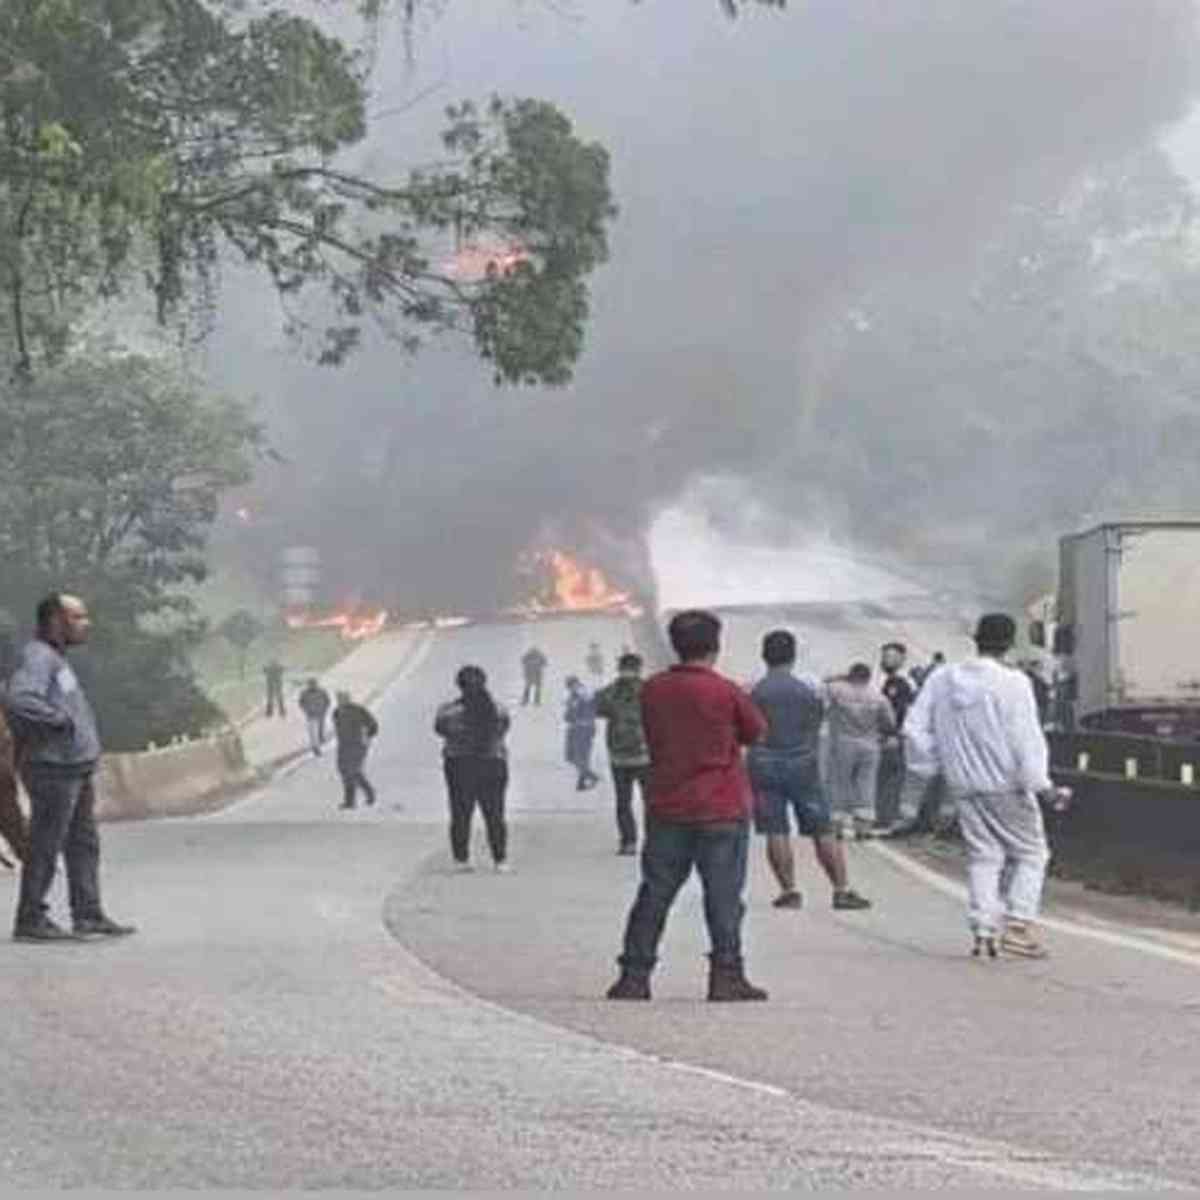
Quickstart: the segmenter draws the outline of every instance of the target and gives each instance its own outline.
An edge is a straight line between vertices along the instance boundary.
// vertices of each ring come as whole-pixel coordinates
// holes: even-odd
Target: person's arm
[[[511,725],[511,717],[506,707],[502,705],[497,704],[497,735],[500,739],[507,735]]]
[[[452,705],[444,704],[437,709],[435,716],[434,727],[435,734],[444,737],[449,736],[451,723],[450,719],[451,709]]]
[[[30,654],[25,655],[10,680],[5,704],[9,715],[20,723],[54,729],[67,729],[72,723],[69,712],[48,699],[54,674],[61,668],[49,654]]]
[[[1004,696],[1002,713],[1007,737],[1017,765],[1018,779],[1022,788],[1035,793],[1046,793],[1054,787],[1049,775],[1047,742],[1039,721],[1031,682],[1024,674],[1014,677]]]
[[[374,739],[378,734],[379,730],[379,726],[376,720],[370,712],[364,706],[363,711],[368,739]]]
[[[735,723],[738,742],[742,745],[752,745],[762,740],[768,732],[768,723],[764,715],[745,692],[735,686],[732,690],[735,707]]]
[[[935,688],[932,682],[921,690],[906,714],[903,731],[903,738],[906,754],[906,769],[916,775],[930,777],[941,772],[941,762],[933,726],[933,700]]]
[[[613,715],[611,705],[611,695],[607,687],[596,693],[594,704],[596,716],[602,719],[611,719]]]

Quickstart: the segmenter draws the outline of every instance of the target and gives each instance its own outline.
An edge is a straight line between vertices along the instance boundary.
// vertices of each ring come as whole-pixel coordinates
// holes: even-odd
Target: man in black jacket
[[[369,807],[377,802],[375,791],[363,771],[371,740],[378,734],[378,724],[370,712],[363,706],[353,702],[348,692],[339,691],[337,695],[338,703],[332,718],[337,741],[337,766],[344,788],[344,800],[340,807],[344,809],[355,809],[357,790],[361,787],[365,794],[365,802]]]
[[[906,646],[899,642],[889,642],[881,648],[880,663],[884,678],[881,690],[891,705],[897,728],[897,734],[886,739],[882,745],[877,783],[875,812],[877,828],[891,828],[898,820],[901,794],[905,773],[905,763],[901,731],[906,714],[917,693],[903,673],[907,652]]]

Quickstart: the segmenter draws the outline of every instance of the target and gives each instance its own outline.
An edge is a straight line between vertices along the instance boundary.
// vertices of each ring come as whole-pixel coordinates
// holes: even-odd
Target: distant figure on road
[[[285,668],[277,660],[273,660],[264,667],[264,673],[267,693],[266,710],[266,716],[270,717],[277,714],[281,717],[285,717],[285,708],[283,686]]]
[[[340,690],[337,694],[338,705],[333,712],[332,719],[337,741],[337,768],[344,787],[344,797],[340,809],[355,809],[357,800],[357,792],[360,787],[365,792],[365,802],[369,807],[376,803],[376,792],[363,771],[371,741],[378,735],[378,724],[370,712],[363,706],[353,702],[348,692]]]
[[[619,855],[632,855],[636,853],[638,838],[638,825],[633,809],[633,791],[636,784],[645,808],[650,758],[642,721],[641,693],[643,685],[641,674],[643,661],[636,653],[626,652],[618,659],[618,678],[597,694],[595,702],[596,716],[606,721],[606,740],[616,799],[616,815],[619,837]]]
[[[589,651],[585,661],[588,669],[592,674],[598,677],[603,677],[605,669],[605,660],[599,644],[593,641],[589,646]]]
[[[833,807],[844,823],[849,822],[859,838],[869,836],[874,825],[877,781],[882,740],[896,735],[896,723],[891,705],[885,697],[871,686],[871,668],[860,661],[852,665],[846,677],[830,680],[828,688],[830,743],[830,769],[833,786]]]
[[[317,678],[310,678],[298,698],[298,704],[305,716],[311,745],[314,755],[321,755],[326,735],[325,722],[331,703],[329,693],[320,686]]]
[[[749,983],[744,974],[741,934],[752,799],[742,751],[767,733],[767,722],[742,690],[713,670],[720,648],[721,623],[714,614],[696,610],[677,613],[669,624],[669,638],[681,662],[647,681],[642,690],[643,721],[651,757],[648,822],[641,862],[642,881],[626,924],[619,977],[606,994],[613,1000],[649,1000],[650,982],[665,921],[676,896],[694,868],[699,872],[704,894],[704,909],[711,945],[708,997],[710,1001],[766,1000],[767,993]]]
[[[67,648],[87,642],[91,622],[85,603],[75,596],[55,593],[42,600],[36,611],[37,637],[26,645],[5,696],[8,719],[18,742],[22,777],[30,799],[31,813],[28,850],[22,869],[14,939],[39,943],[87,938],[124,936],[135,932],[133,926],[119,924],[106,915],[101,904],[99,877],[100,843],[95,819],[93,777],[102,750],[94,713],[66,657]],[[49,918],[46,900],[55,876],[60,853],[65,859],[73,932],[66,931]]]
[[[812,839],[816,856],[833,888],[833,907],[842,911],[871,908],[870,902],[848,887],[844,848],[834,835],[829,803],[821,783],[819,764],[820,733],[825,713],[824,684],[814,676],[795,674],[797,651],[795,636],[787,630],[776,630],[763,637],[762,655],[769,672],[751,691],[751,699],[769,723],[766,739],[749,749],[747,763],[755,795],[755,822],[758,833],[767,836],[767,861],[781,889],[773,907],[784,909],[801,909],[802,897],[796,886],[788,810],[794,814],[799,835]]]
[[[524,690],[521,705],[526,706],[531,703],[541,706],[544,673],[548,663],[548,659],[541,649],[535,646],[529,649],[521,658],[524,678]]]
[[[884,676],[881,690],[891,706],[897,733],[884,739],[881,749],[875,801],[875,823],[877,828],[890,829],[897,823],[900,809],[900,798],[905,775],[903,744],[900,734],[908,710],[915,698],[917,692],[903,673],[908,650],[901,642],[888,642],[881,649],[880,665]]]
[[[505,739],[510,723],[509,715],[488,691],[486,673],[477,666],[463,666],[455,677],[460,697],[441,706],[436,713],[434,731],[444,739],[443,755],[450,813],[450,841],[453,860],[460,871],[470,871],[470,835],[474,809],[480,808],[496,872],[508,871],[505,803],[508,775]]]
[[[996,955],[996,936],[1003,930],[999,948],[1024,957],[1044,957],[1047,952],[1035,934],[1049,853],[1039,798],[1052,796],[1046,740],[1038,721],[1032,686],[1024,674],[1002,662],[1016,638],[1016,625],[1010,616],[996,612],[980,618],[975,635],[979,658],[938,671],[926,684],[908,716],[906,732],[911,768],[921,774],[944,773],[957,806],[959,822],[968,852],[969,922],[975,937],[974,954]]]
[[[0,691],[0,834],[8,844],[18,861],[24,862],[28,855],[28,826],[18,798],[18,778],[17,748],[4,714],[2,704],[3,691]],[[10,869],[15,865],[5,856],[0,854],[0,863]]]
[[[596,728],[596,713],[595,702],[578,677],[571,675],[566,681],[568,696],[564,713],[566,729],[565,746],[565,758],[577,771],[577,790],[587,790],[599,783],[599,777],[590,766]]]

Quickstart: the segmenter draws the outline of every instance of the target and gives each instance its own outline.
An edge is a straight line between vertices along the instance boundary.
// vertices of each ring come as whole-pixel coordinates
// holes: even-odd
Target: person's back
[[[532,678],[542,675],[547,664],[547,658],[537,647],[529,649],[522,658],[523,669],[527,678]]]
[[[503,705],[495,702],[496,721],[485,738],[481,738],[469,718],[464,699],[460,697],[440,706],[435,717],[435,732],[443,738],[443,755],[447,758],[477,757],[482,758],[506,758],[505,738],[510,726],[510,717]]]
[[[1048,787],[1046,744],[1037,723],[1032,687],[1025,674],[989,656],[941,668],[928,679],[913,714],[920,719],[905,731],[916,762],[925,766],[934,754],[954,793],[1000,793],[1012,791],[1036,792]]]
[[[827,686],[829,725],[831,735],[836,739],[849,739],[863,741],[876,741],[896,726],[891,706],[884,694],[872,688],[868,674],[867,680],[834,680]]]
[[[330,698],[327,692],[318,686],[309,684],[301,693],[298,699],[299,706],[306,715],[312,717],[320,717],[328,711],[330,704]]]
[[[712,669],[720,650],[721,621],[712,613],[692,609],[674,615],[667,632],[680,664],[649,679],[642,690],[643,721],[651,757],[647,834],[641,857],[642,882],[627,921],[620,961],[622,974],[606,994],[613,1000],[649,1000],[649,981],[667,916],[678,892],[694,868],[700,875],[711,947],[708,1000],[723,1002],[767,999],[767,993],[746,980],[741,948],[741,932],[751,798],[749,781],[742,759],[742,748],[757,741],[766,731],[766,722],[745,693]]]
[[[369,740],[377,734],[378,730],[377,722],[366,708],[352,701],[342,701],[333,712],[333,723],[337,737],[339,754],[350,754],[365,753]]]
[[[637,674],[621,676],[595,696],[595,714],[606,721],[606,743],[612,763],[622,765],[641,765],[649,763],[649,752],[643,727],[641,698],[644,682]]]
[[[685,662],[649,678],[642,691],[643,722],[651,758],[649,808],[656,819],[685,823],[744,821],[751,811],[750,791],[742,759],[742,748],[759,739],[767,724],[746,695],[735,684],[708,667]]]
[[[768,733],[759,746],[765,751],[816,755],[819,748],[820,734],[825,715],[824,686],[815,676],[795,673],[787,667],[774,667],[751,690],[751,699],[768,722]]]

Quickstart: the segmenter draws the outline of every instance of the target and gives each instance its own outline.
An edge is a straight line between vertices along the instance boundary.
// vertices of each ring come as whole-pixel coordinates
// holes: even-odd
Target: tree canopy
[[[342,168],[340,156],[365,137],[367,81],[362,59],[314,22],[273,9],[239,17],[233,5],[193,0],[10,0],[0,10],[0,283],[6,303],[1,318],[18,368],[26,373],[64,353],[77,310],[146,282],[159,320],[202,331],[214,308],[222,263],[237,258],[265,271],[287,308],[290,329],[316,333],[321,362],[338,363],[357,344],[366,320],[381,320],[411,345],[423,331],[455,330],[468,336],[502,382],[564,383],[581,351],[588,306],[587,277],[607,257],[607,227],[614,215],[606,151],[577,137],[569,120],[548,103],[517,98],[450,108],[440,161],[397,180],[373,179]]]

